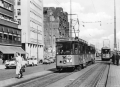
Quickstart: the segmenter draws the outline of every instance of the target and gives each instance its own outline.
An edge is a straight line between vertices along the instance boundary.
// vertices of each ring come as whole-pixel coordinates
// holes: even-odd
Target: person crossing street
[[[16,73],[19,79],[20,78],[23,76],[23,75],[21,71],[22,65],[22,59],[20,55],[20,53],[16,52]]]

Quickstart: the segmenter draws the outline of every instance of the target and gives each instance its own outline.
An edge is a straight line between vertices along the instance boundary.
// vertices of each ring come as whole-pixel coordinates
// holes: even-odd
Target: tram
[[[88,45],[88,44],[85,40],[78,38],[68,37],[70,38],[56,38],[56,66],[57,70],[61,71],[62,70],[67,68],[78,69],[78,70],[87,66],[87,63],[90,62],[94,63],[95,61],[95,46],[93,45]]]
[[[102,47],[101,50],[101,57],[102,61],[106,60],[110,60],[111,56],[111,49],[108,47]]]

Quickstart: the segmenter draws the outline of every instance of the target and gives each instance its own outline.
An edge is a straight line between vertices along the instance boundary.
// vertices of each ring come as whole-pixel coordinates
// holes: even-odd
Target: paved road
[[[52,64],[45,65],[41,65],[43,64],[37,66],[33,66],[32,68],[32,66],[26,67],[26,72],[23,74],[26,75],[38,72],[50,69],[51,71],[52,67],[54,70],[55,66],[55,63]],[[16,77],[15,73],[15,69],[1,69],[0,72],[0,81],[3,80],[10,79],[11,78],[15,78]]]
[[[104,61],[100,62],[102,61],[96,61],[96,63],[89,66],[84,69],[81,70],[76,72],[72,72],[68,73],[69,72],[56,72],[51,74],[44,77],[40,77],[26,82],[24,83],[15,85],[15,87],[76,87],[80,86],[81,87],[86,87],[86,85],[86,82],[88,86],[87,87],[88,87],[90,86],[88,85],[91,84],[91,86],[90,87],[94,87],[96,87],[92,85],[96,85],[98,85],[94,83],[98,83],[101,78],[101,76],[104,76],[104,77],[108,74],[103,75],[106,70],[108,71],[108,63],[105,62],[107,61],[102,62]],[[78,86],[76,86],[77,83]]]

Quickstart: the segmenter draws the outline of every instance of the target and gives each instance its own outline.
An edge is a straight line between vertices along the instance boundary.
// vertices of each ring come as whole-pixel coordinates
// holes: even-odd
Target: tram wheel
[[[84,65],[82,64],[81,63],[81,68],[84,69]]]
[[[78,71],[80,71],[82,67],[81,65],[78,65],[77,68]]]

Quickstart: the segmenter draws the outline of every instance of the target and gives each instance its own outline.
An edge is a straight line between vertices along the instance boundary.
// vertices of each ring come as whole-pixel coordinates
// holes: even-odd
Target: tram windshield
[[[57,49],[57,54],[60,55],[68,55],[72,54],[72,42],[58,42],[56,43]]]
[[[102,49],[102,53],[105,54],[110,54],[110,49]]]

